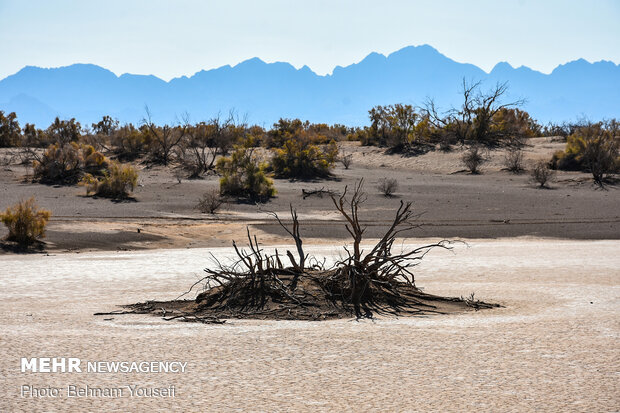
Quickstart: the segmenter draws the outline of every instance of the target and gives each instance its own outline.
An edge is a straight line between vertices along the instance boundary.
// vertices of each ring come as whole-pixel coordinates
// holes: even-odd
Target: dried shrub
[[[377,186],[378,190],[386,197],[391,197],[395,193],[398,188],[398,182],[396,179],[392,178],[384,178],[379,181],[379,182]]]
[[[340,163],[342,164],[344,168],[348,170],[351,165],[352,165],[353,159],[353,155],[351,154],[346,154],[342,153],[339,159]]]
[[[507,170],[515,174],[518,174],[524,171],[524,156],[523,152],[520,148],[516,147],[510,147],[507,151],[504,157],[504,164]]]
[[[8,207],[4,213],[0,213],[0,219],[9,230],[8,240],[13,241],[25,248],[45,236],[45,228],[51,215],[50,211],[38,207],[33,197],[25,201],[21,201],[12,207]]]
[[[205,192],[198,201],[197,208],[200,212],[205,213],[215,214],[218,210],[223,204],[224,200],[218,190],[214,190],[209,191]]]
[[[480,174],[480,166],[488,160],[483,156],[482,151],[479,146],[475,145],[470,147],[463,155],[461,159],[463,163],[469,171],[473,174]]]
[[[532,180],[539,185],[540,189],[546,187],[548,183],[552,180],[555,175],[554,171],[550,169],[548,163],[540,159],[534,166],[531,173]]]
[[[138,174],[134,167],[130,165],[124,165],[117,162],[112,162],[101,178],[89,174],[85,175],[82,182],[86,187],[87,195],[93,193],[98,196],[107,198],[118,199],[126,199],[135,188],[138,178]]]

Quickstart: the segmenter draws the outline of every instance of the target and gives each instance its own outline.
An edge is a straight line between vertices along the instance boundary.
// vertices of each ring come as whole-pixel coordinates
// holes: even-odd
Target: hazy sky
[[[476,64],[488,72],[498,61],[507,61],[514,66],[525,65],[547,73],[557,65],[582,57],[590,61],[610,60],[620,64],[620,0],[581,1],[563,0],[465,0],[443,1],[337,0],[295,1],[273,0],[242,1],[224,0],[213,1],[185,0],[168,1],[154,0],[135,1],[127,0],[0,0],[0,79],[28,65],[54,67],[78,63],[95,63],[117,73],[153,74],[166,79],[238,62],[257,56],[268,62],[287,61],[298,67],[306,65],[320,74],[330,73],[335,65],[347,65],[358,61],[373,51],[388,54],[408,45],[430,44],[451,59]]]

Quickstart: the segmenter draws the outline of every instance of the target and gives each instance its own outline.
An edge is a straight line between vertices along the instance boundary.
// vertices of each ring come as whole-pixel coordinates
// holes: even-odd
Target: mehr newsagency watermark
[[[39,374],[54,373],[129,374],[185,373],[187,366],[187,362],[177,361],[85,361],[79,358],[69,357],[36,357],[32,358],[20,358],[21,373],[35,373]],[[37,386],[30,384],[21,384],[20,389],[20,397],[25,398],[87,398],[91,397],[108,398],[133,397],[146,398],[173,398],[177,396],[177,390],[174,385],[156,386],[146,386],[133,384],[97,386],[84,384],[69,384],[61,387],[49,386]]]

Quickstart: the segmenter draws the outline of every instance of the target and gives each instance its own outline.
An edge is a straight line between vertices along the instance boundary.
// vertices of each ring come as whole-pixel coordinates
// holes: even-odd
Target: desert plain
[[[0,411],[335,411],[615,411],[620,410],[620,193],[614,184],[602,189],[594,186],[586,173],[558,172],[549,189],[537,189],[527,174],[515,175],[502,170],[502,150],[491,151],[480,175],[464,173],[458,149],[450,153],[432,152],[414,158],[384,154],[382,149],[344,142],[344,150],[353,155],[351,168],[335,167],[333,179],[314,182],[275,180],[278,197],[266,204],[227,203],[216,215],[201,214],[195,207],[199,195],[218,184],[216,175],[199,180],[177,180],[169,168],[140,166],[140,180],[132,201],[117,202],[85,196],[83,187],[53,187],[28,182],[28,167],[8,163],[0,171],[0,209],[35,194],[39,205],[52,211],[44,252],[29,254],[0,253]],[[265,211],[276,211],[283,217],[291,203],[299,212],[306,249],[315,256],[335,259],[350,240],[328,196],[303,198],[301,189],[326,189],[339,191],[363,178],[368,198],[361,211],[368,245],[385,229],[400,201],[412,201],[421,225],[402,240],[404,247],[445,239],[464,240],[453,251],[433,250],[415,270],[416,282],[425,292],[456,297],[474,293],[477,298],[503,305],[496,309],[420,317],[378,317],[373,320],[346,319],[325,321],[228,320],[223,326],[169,321],[150,315],[92,315],[140,301],[174,299],[199,279],[212,254],[223,259],[232,256],[231,240],[244,241],[247,226],[263,245],[283,248],[292,242]],[[21,373],[21,357],[78,357],[84,360],[127,361],[187,361],[185,373]],[[65,388],[69,385],[110,387],[136,384],[145,387],[176,387],[176,397],[21,397],[21,385]],[[565,144],[550,138],[530,139],[525,150],[526,162],[548,158]],[[386,198],[375,187],[383,177],[395,178],[399,185],[394,197]]]

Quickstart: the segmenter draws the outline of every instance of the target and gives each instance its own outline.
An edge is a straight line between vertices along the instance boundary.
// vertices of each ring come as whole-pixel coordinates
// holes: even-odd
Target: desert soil
[[[353,155],[353,163],[349,171],[337,164],[332,180],[313,182],[275,180],[277,197],[265,205],[227,203],[217,215],[202,214],[195,208],[199,198],[206,190],[218,188],[218,177],[213,175],[200,180],[183,180],[179,184],[170,168],[137,166],[140,170],[139,186],[134,193],[135,200],[120,203],[85,196],[83,187],[56,187],[30,183],[23,178],[30,170],[14,163],[0,168],[0,210],[35,194],[39,204],[53,212],[46,239],[48,251],[132,250],[139,249],[231,246],[231,240],[244,238],[247,224],[267,244],[288,242],[286,235],[264,211],[271,210],[286,218],[290,203],[298,209],[303,225],[302,234],[308,242],[321,243],[348,237],[344,227],[333,222],[339,218],[335,213],[329,197],[303,199],[301,190],[322,188],[338,191],[364,177],[367,197],[361,217],[369,227],[367,237],[379,237],[391,219],[400,201],[412,201],[422,227],[406,236],[421,237],[442,237],[491,238],[528,236],[577,239],[620,239],[620,186],[608,186],[606,190],[596,189],[587,173],[560,172],[548,189],[537,189],[527,173],[515,175],[502,170],[505,150],[490,151],[481,175],[472,176],[462,171],[461,157],[464,150],[457,148],[450,153],[434,152],[414,157],[384,154],[384,149],[359,146],[359,142],[342,142],[343,152]],[[525,150],[526,168],[539,159],[550,159],[553,153],[566,145],[552,138],[530,139]],[[379,181],[385,177],[397,179],[399,186],[395,197],[385,199],[376,188]],[[0,238],[7,233],[2,225]],[[8,154],[0,152],[0,161]]]
[[[418,266],[417,282],[426,292],[457,296],[475,293],[478,298],[502,303],[504,308],[455,315],[418,318],[384,318],[373,321],[342,320],[313,322],[231,320],[220,326],[174,322],[147,315],[96,317],[92,313],[114,309],[115,305],[149,299],[173,299],[198,278],[203,267],[209,264],[208,251],[220,257],[233,255],[230,248],[165,250],[24,256],[8,255],[0,256],[0,323],[2,327],[0,354],[0,411],[416,411],[617,411],[620,406],[620,241],[514,240],[469,240],[470,247],[460,246],[453,253],[435,250]],[[20,373],[19,358],[36,356],[77,357],[90,361],[187,361],[185,374]],[[176,398],[78,398],[36,399],[19,397],[20,385],[63,387],[72,384],[100,387],[133,384],[162,387],[176,385]],[[314,255],[333,254],[332,247],[312,247]]]

